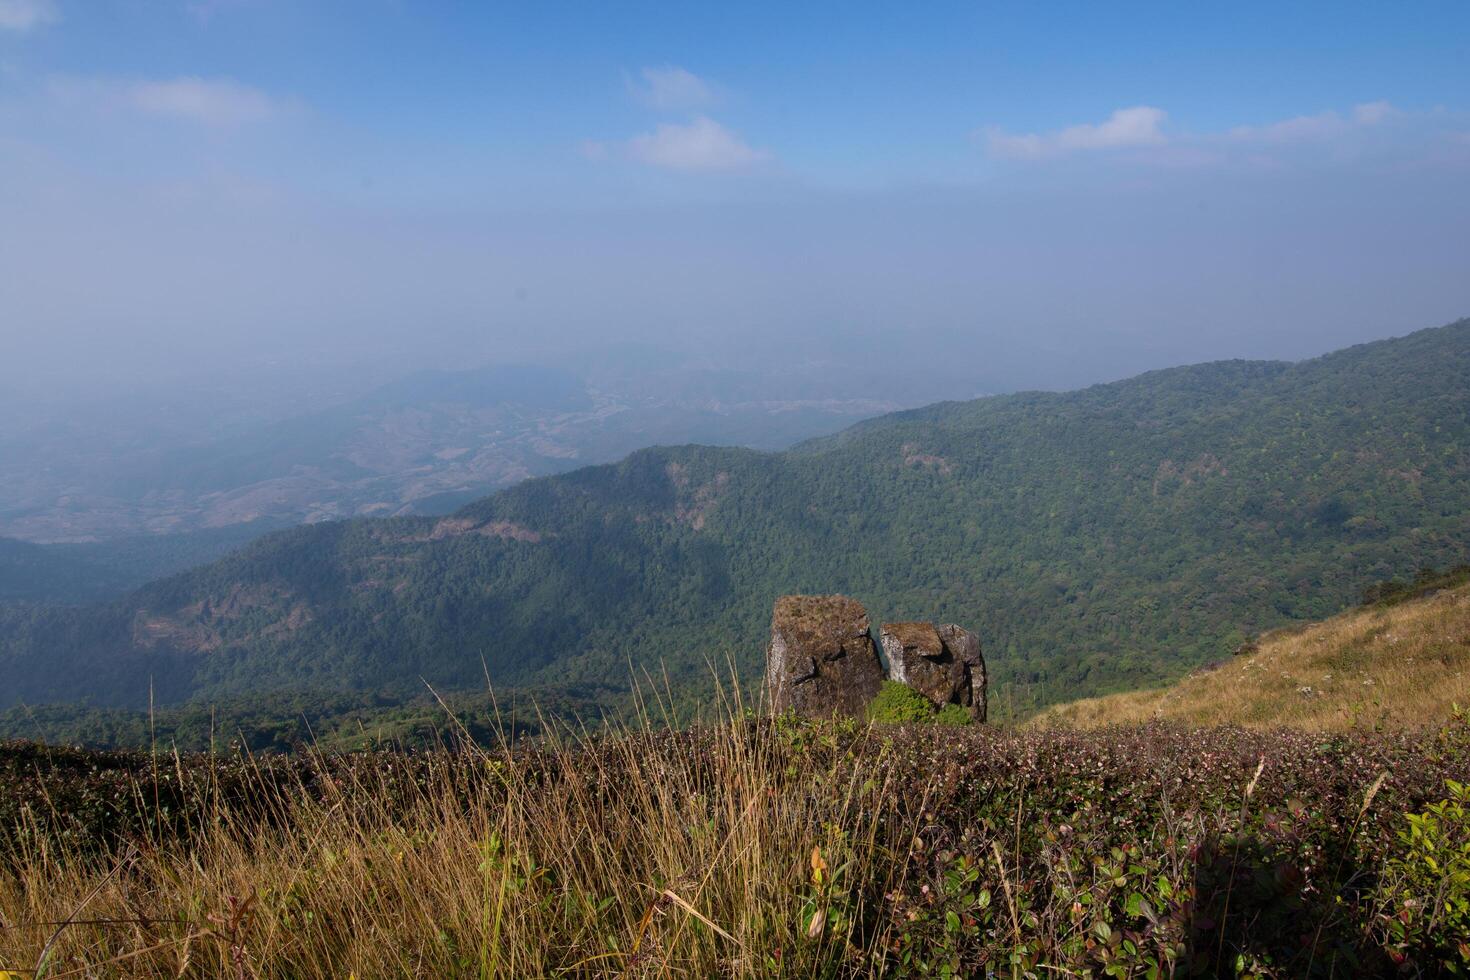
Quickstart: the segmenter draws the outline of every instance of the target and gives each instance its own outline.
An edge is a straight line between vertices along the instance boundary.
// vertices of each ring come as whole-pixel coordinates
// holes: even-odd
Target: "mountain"
[[[1262,728],[1285,726],[1313,729],[1368,727],[1402,728],[1449,720],[1457,706],[1470,705],[1470,573],[1470,566],[1416,591],[1422,595],[1402,602],[1376,602],[1322,622],[1278,630],[1243,648],[1240,656],[1199,670],[1169,687],[1110,695],[1050,707],[1031,722],[1038,727],[1092,727],[1135,724],[1159,720],[1195,726],[1233,724]]]
[[[85,700],[136,707],[153,691],[159,702],[305,689],[417,692],[498,684],[574,690],[621,683],[643,670],[694,690],[729,657],[748,679],[758,673],[772,599],[783,592],[847,592],[864,602],[876,620],[934,618],[979,630],[1005,713],[1063,699],[1160,683],[1218,656],[1259,631],[1336,612],[1370,582],[1465,559],[1470,536],[1470,320],[1293,364],[1231,361],[1167,370],[1070,393],[1028,393],[948,403],[882,417],[784,453],[685,445],[640,451],[619,462],[528,481],[444,516],[333,521],[269,535],[211,565],[147,585],[125,600],[84,609],[28,609],[0,612],[0,702]]]
[[[87,543],[148,534],[190,533],[252,523],[278,526],[360,516],[447,513],[469,501],[526,479],[620,458],[633,450],[658,443],[695,441],[773,449],[837,430],[858,419],[920,402],[879,398],[814,366],[738,371],[637,350],[631,358],[605,351],[598,362],[564,367],[501,365],[454,371],[424,371],[305,413],[249,424],[198,395],[130,417],[130,405],[82,423],[0,432],[0,535],[39,542]],[[216,412],[221,433],[208,435]],[[187,426],[179,416],[205,418]]]
[[[42,545],[0,537],[0,602],[12,601],[78,603],[108,599],[127,594],[150,581],[216,559],[280,525],[260,521],[214,529],[167,535],[142,535],[105,542]]]

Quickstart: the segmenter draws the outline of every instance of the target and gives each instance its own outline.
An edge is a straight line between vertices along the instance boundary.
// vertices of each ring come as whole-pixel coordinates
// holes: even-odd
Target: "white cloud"
[[[608,159],[611,154],[609,146],[606,142],[597,140],[584,140],[580,146],[580,151],[586,159],[598,161]]]
[[[1124,148],[1151,148],[1149,159],[1161,164],[1180,163],[1188,164],[1217,163],[1227,158],[1219,154],[1230,145],[1255,148],[1249,152],[1258,153],[1260,148],[1335,144],[1389,120],[1406,117],[1404,112],[1385,100],[1356,104],[1347,115],[1330,110],[1312,115],[1302,115],[1258,125],[1243,125],[1215,132],[1166,134],[1161,127],[1168,116],[1163,110],[1145,106],[1117,110],[1103,123],[1078,125],[1047,133],[1012,134],[994,127],[983,130],[989,152],[996,157],[1027,160],[1057,157],[1076,152]]]
[[[666,110],[696,109],[709,106],[716,101],[715,92],[709,84],[696,75],[683,68],[675,66],[645,67],[639,73],[639,79],[628,79],[627,83],[630,91],[638,101],[654,109]]]
[[[1329,139],[1345,135],[1356,127],[1367,127],[1379,124],[1399,114],[1399,110],[1385,99],[1354,106],[1348,119],[1331,110],[1313,115],[1303,115],[1260,126],[1238,126],[1224,134],[1231,140],[1280,144]]]
[[[1364,125],[1374,125],[1398,114],[1398,109],[1386,100],[1379,100],[1373,102],[1360,104],[1354,107],[1353,112],[1354,120],[1358,123]]]
[[[59,20],[59,11],[55,0],[0,0],[0,30],[26,32],[36,27]]]
[[[734,170],[747,168],[769,158],[770,153],[750,147],[739,136],[717,122],[700,115],[687,124],[661,123],[653,132],[635,137],[627,142],[627,151],[635,159],[648,164],[677,170],[698,171]]]
[[[1347,123],[1335,112],[1330,111],[1312,115],[1303,115],[1259,126],[1236,126],[1224,134],[1231,140],[1246,142],[1287,143],[1320,139],[1340,134],[1347,128]]]
[[[180,118],[211,125],[227,126],[266,120],[277,113],[278,107],[268,95],[257,89],[228,80],[212,80],[195,77],[181,77],[173,80],[129,83],[124,92],[127,102],[137,109],[151,114]]]
[[[1062,155],[1079,151],[1098,150],[1157,145],[1167,140],[1160,128],[1167,115],[1163,110],[1146,105],[1115,110],[1107,120],[1096,124],[1080,124],[1049,133],[1010,134],[994,126],[983,131],[990,154],[1000,157],[1030,159]]]
[[[286,106],[259,89],[227,79],[207,79],[191,76],[162,80],[138,80],[57,76],[49,79],[48,92],[60,105],[103,112],[129,111],[216,126],[230,126],[267,120],[282,113]]]

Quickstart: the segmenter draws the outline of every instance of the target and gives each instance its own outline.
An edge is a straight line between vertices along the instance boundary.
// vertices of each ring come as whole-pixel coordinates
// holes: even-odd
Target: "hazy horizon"
[[[1211,13],[1151,5],[1068,9],[1069,31],[1050,30],[1051,14],[1021,5],[930,7],[922,15],[870,8],[611,9],[186,0],[160,3],[0,0],[0,321],[4,399],[65,405],[217,377],[388,379],[412,370],[519,361],[553,363],[605,345],[644,344],[755,371],[792,361],[874,361],[907,377],[934,368],[973,376],[975,392],[1075,387],[1165,366],[1229,357],[1294,359],[1454,320],[1470,312],[1465,228],[1470,222],[1469,10],[1453,3],[1402,9],[1252,5]]]

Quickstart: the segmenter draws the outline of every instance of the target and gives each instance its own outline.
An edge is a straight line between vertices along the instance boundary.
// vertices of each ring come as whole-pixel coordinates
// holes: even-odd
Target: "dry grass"
[[[808,762],[798,783],[790,779],[790,739],[750,738],[748,726],[734,722],[687,736],[648,725],[595,741],[578,732],[536,750],[439,750],[394,772],[392,752],[316,760],[329,779],[289,777],[253,761],[261,805],[216,799],[203,819],[98,850],[96,838],[60,844],[40,819],[15,829],[0,857],[0,978],[21,977],[459,977],[810,975],[847,957],[849,921],[839,932],[810,924],[835,874],[882,881],[902,869],[870,866],[886,857],[878,830],[913,837],[914,821],[895,812],[904,795],[888,781],[867,781],[844,754],[820,771]],[[146,776],[128,788],[123,806],[147,809],[150,788]],[[153,779],[169,779],[197,761],[164,756]]]
[[[1160,720],[1195,725],[1235,724],[1263,728],[1286,725],[1311,730],[1339,730],[1362,726],[1409,727],[1436,723],[1449,717],[1455,705],[1470,705],[1470,586],[1463,586],[1394,606],[1356,610],[1308,627],[1263,638],[1256,653],[1239,656],[1223,666],[1191,675],[1170,687],[1083,700],[1050,708],[1031,721],[1033,727],[1067,726],[1085,728]]]
[[[1153,727],[1093,733],[752,723],[737,719],[688,733],[643,732],[518,752],[379,753],[272,761],[100,756],[12,746],[7,791],[24,801],[0,829],[0,970],[59,977],[803,977],[1097,975],[1105,968],[1212,976],[1224,961],[1277,962],[1260,976],[1297,976],[1308,954],[1324,963],[1386,963],[1375,887],[1405,812],[1437,798],[1467,756],[1454,733],[1369,733],[1325,741],[1303,734]],[[77,835],[66,810],[97,804],[107,821]],[[120,760],[132,768],[126,783],[102,778]],[[1301,922],[1323,934],[1304,954]],[[1273,914],[1280,901],[1294,902],[1295,918]]]

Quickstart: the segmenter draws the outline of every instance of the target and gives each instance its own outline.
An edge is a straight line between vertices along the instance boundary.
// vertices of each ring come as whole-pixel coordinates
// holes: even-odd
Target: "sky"
[[[1470,4],[1091,3],[835,4],[442,3],[416,0],[0,0],[0,396],[60,399],[260,364],[325,365],[375,372],[557,357],[619,343],[656,344],[738,364],[865,359],[902,368],[906,385],[929,364],[974,372],[976,392],[1087,384],[1162,366],[1225,357],[1300,357],[1470,316]]]

